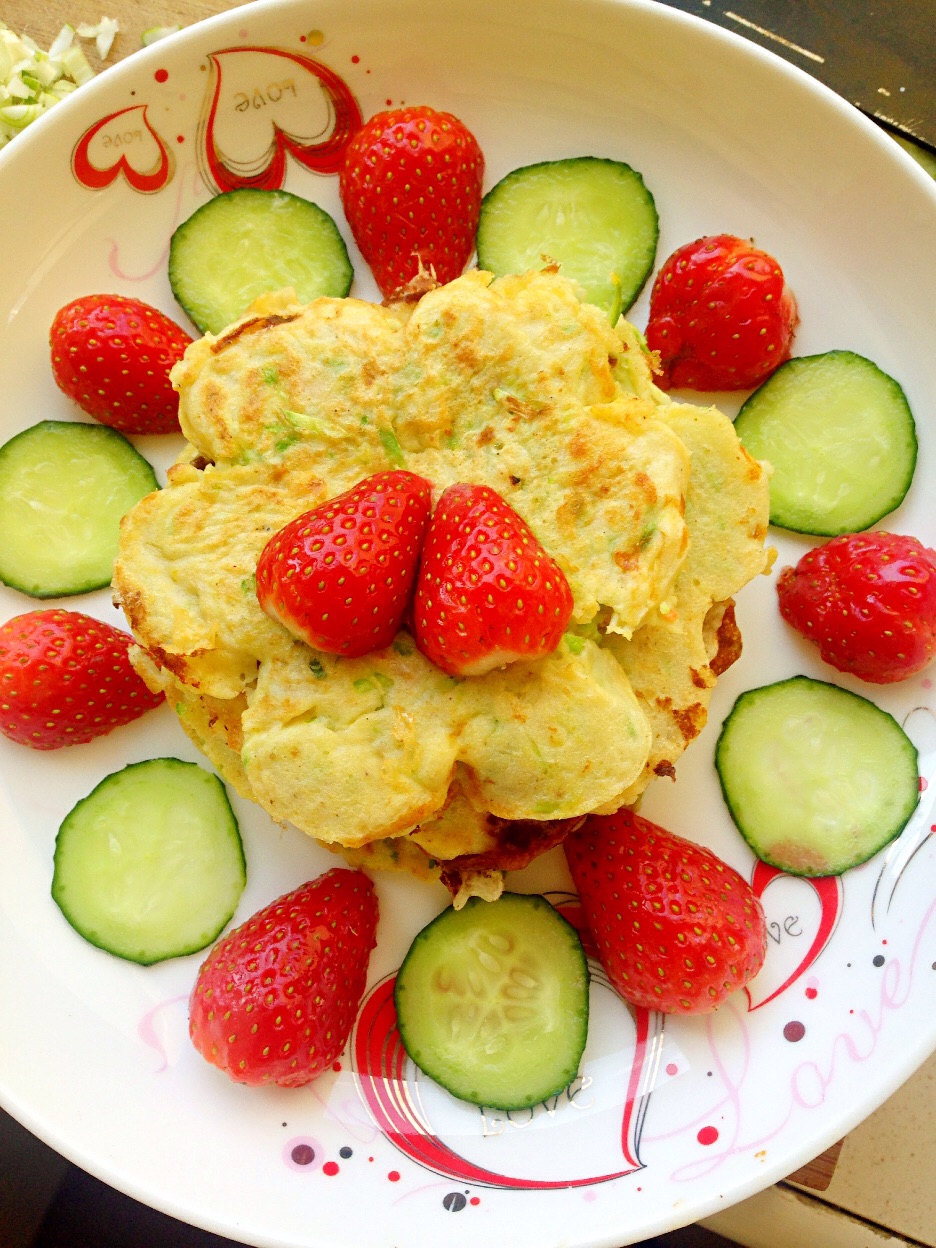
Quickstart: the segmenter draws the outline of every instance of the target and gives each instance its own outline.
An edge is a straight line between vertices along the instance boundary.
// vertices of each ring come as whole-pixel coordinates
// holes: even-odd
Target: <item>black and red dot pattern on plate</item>
[[[322,1152],[321,1147],[307,1140],[300,1139],[292,1142],[288,1147],[288,1160],[296,1167],[320,1168],[314,1164]],[[442,1200],[443,1208],[449,1212],[459,1212],[470,1206],[480,1205],[480,1197],[471,1195],[469,1188],[462,1191],[449,1192]],[[322,1174],[330,1178],[338,1176],[342,1168],[338,1161],[329,1158],[320,1167]],[[348,1161],[354,1157],[354,1149],[349,1145],[343,1145],[338,1150],[338,1157],[343,1161]],[[399,1183],[403,1177],[397,1169],[390,1169],[385,1176],[390,1183]],[[366,1159],[371,1163],[376,1160],[372,1155]]]
[[[803,1039],[806,1033],[805,1025],[800,1021],[795,1020],[787,1023],[783,1029],[783,1035],[786,1040],[792,1043],[796,1043]]]
[[[442,1203],[443,1207],[446,1211],[455,1213],[460,1212],[465,1209],[468,1205],[475,1206],[480,1205],[480,1197],[476,1196],[470,1196],[470,1192],[467,1189],[463,1192],[450,1192],[443,1199]]]

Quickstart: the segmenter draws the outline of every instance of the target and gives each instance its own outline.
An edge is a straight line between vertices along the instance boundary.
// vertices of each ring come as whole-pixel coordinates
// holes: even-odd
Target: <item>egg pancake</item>
[[[163,490],[146,497],[123,521],[114,585],[137,641],[136,664],[151,687],[163,689],[187,732],[231,784],[276,817],[360,861],[441,875],[454,891],[497,895],[503,870],[519,866],[560,839],[585,814],[635,801],[653,775],[671,774],[680,752],[703,724],[718,661],[738,647],[728,600],[766,564],[767,478],[717,411],[674,404],[653,385],[650,362],[632,327],[581,301],[576,287],[553,269],[498,279],[477,270],[423,295],[417,303],[381,307],[352,299],[322,299],[300,307],[289,291],[262,298],[241,322],[193,344],[173,371],[187,447]],[[454,481],[481,483],[497,490],[528,524],[568,577],[575,604],[568,634],[552,654],[475,677],[453,679],[427,661],[404,630],[388,648],[351,660],[315,652],[260,610],[253,582],[257,559],[270,536],[290,520],[371,474],[402,466],[431,480],[434,498]]]

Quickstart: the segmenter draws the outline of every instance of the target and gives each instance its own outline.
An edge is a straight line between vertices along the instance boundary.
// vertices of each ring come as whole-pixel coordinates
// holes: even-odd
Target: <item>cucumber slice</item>
[[[258,295],[293,286],[301,303],[323,296],[345,297],[350,288],[354,273],[344,241],[333,218],[318,205],[287,192],[246,188],[220,194],[202,206],[175,230],[170,243],[169,280],[174,296],[200,331],[217,334],[243,314]]]
[[[35,598],[70,596],[109,585],[117,552],[120,519],[147,494],[159,487],[152,467],[119,432],[102,425],[47,420],[25,430],[0,447],[0,581]]]
[[[917,442],[914,419],[901,385],[869,360],[851,351],[835,350],[823,354],[794,358],[781,365],[742,407],[735,424],[737,434],[751,456],[772,463],[770,521],[785,529],[821,536],[833,536],[867,529],[900,505],[909,488],[916,464]]]
[[[540,163],[516,169],[495,185],[483,199],[477,238],[478,267],[500,276],[541,269],[544,255],[560,264],[563,274],[580,282],[587,300],[606,310],[613,323],[632,305],[654,264],[658,235],[658,217],[654,201],[640,174],[621,161],[587,156]]]
[[[863,697],[834,685],[799,676],[741,694],[724,724],[716,746],[715,761],[727,807],[742,835],[759,858],[792,874],[807,876],[836,875],[869,859],[902,831],[916,808],[919,795],[917,751],[894,718]]]
[[[52,895],[67,921],[90,943],[121,958],[146,965],[195,952],[211,943],[232,917],[246,882],[245,860],[238,825],[221,780],[195,764],[172,758],[159,758],[130,765],[106,778],[73,808],[62,824],[56,840]]]
[[[455,1096],[472,1103],[505,1110],[532,1106],[563,1090],[576,1077],[587,1034],[589,970],[577,931],[542,897],[507,893],[493,903],[472,897],[461,910],[447,909],[417,935],[398,973],[394,990],[399,1029],[404,1048],[418,1067]]]

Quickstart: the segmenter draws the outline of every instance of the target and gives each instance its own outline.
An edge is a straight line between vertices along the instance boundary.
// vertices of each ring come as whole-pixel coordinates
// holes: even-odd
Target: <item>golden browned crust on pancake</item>
[[[674,404],[655,387],[636,332],[623,320],[614,328],[553,270],[497,280],[475,271],[408,304],[383,308],[356,300],[322,300],[300,308],[288,292],[269,297],[223,334],[194,343],[174,373],[188,445],[163,490],[144,500],[124,521],[114,584],[140,648],[134,660],[150,685],[163,690],[189,736],[240,793],[352,858],[445,880],[459,894],[496,895],[502,876],[559,842],[583,815],[634,803],[654,776],[673,776],[679,756],[705,723],[712,685],[741,649],[730,597],[766,565],[767,490],[764,469],[743,451],[729,422],[718,411]],[[402,465],[431,479],[436,493],[458,479],[489,484],[514,506],[565,570],[576,600],[570,631],[552,656],[456,682],[427,662],[404,631],[392,647],[354,661],[316,654],[259,609],[253,581],[257,558],[269,536],[294,516],[379,470]]]
[[[714,626],[716,649],[709,664],[712,674],[717,677],[723,674],[740,658],[742,651],[742,635],[736,620],[734,602],[730,600],[723,604],[715,604],[706,619],[706,627]],[[715,616],[720,616],[715,624]]]

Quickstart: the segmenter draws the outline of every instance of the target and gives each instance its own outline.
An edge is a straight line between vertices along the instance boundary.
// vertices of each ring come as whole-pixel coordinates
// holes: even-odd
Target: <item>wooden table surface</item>
[[[82,46],[95,70],[103,70],[141,48],[142,31],[154,26],[175,24],[188,25],[207,17],[249,3],[249,0],[148,0],[145,6],[133,0],[0,0],[0,18],[17,33],[30,35],[42,48],[48,46],[63,24],[96,23],[104,14],[119,21],[120,29],[105,63],[97,57],[93,40],[82,40]],[[819,1191],[826,1190],[831,1180],[841,1147],[841,1141],[790,1177],[792,1181]]]
[[[205,18],[239,6],[249,0],[146,0],[146,4],[133,0],[0,0],[0,18],[17,33],[30,35],[42,47],[47,47],[64,24],[97,23],[104,14],[119,21],[120,29],[107,60],[103,63],[97,56],[93,40],[82,40],[81,45],[95,70],[104,69],[140,48],[143,31],[154,26],[175,24],[188,25]]]

